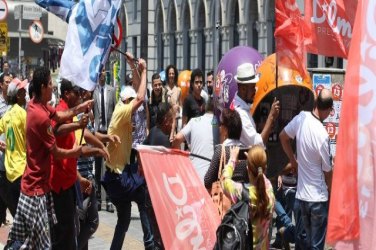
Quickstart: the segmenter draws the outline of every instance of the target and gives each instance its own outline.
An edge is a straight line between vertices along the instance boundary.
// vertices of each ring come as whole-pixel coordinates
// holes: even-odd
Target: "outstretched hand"
[[[113,143],[118,144],[118,143],[120,144],[121,142],[120,137],[117,135],[107,135],[107,140]]]
[[[77,113],[87,112],[87,111],[92,109],[94,102],[94,100],[88,100],[76,106]]]
[[[85,194],[90,195],[92,191],[92,186],[93,188],[91,181],[90,181],[87,179],[83,177],[82,176],[79,180],[81,189],[81,192]]]

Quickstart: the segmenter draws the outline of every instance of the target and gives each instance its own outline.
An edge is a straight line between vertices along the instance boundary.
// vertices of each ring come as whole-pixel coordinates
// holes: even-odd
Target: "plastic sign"
[[[0,21],[6,20],[8,12],[8,8],[7,4],[5,0],[0,0]]]
[[[43,40],[44,32],[44,30],[41,22],[36,20],[29,26],[29,35],[31,39],[33,42],[38,44],[39,43]]]

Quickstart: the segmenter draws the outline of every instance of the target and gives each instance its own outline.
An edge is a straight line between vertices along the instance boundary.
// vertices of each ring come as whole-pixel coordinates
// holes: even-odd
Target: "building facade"
[[[59,67],[59,62],[64,46],[64,42],[67,30],[67,24],[54,15],[39,7],[31,0],[7,0],[8,10],[8,15],[5,21],[6,21],[8,29],[8,36],[10,40],[8,51],[4,56],[4,60],[8,60],[11,65],[12,72],[27,78],[29,75],[36,66],[47,66],[53,71]],[[15,17],[15,8],[22,5],[32,8],[38,8],[41,10],[41,14],[38,19],[43,27],[43,40],[39,43],[35,43],[30,39],[29,28],[33,21],[31,18],[25,18],[22,15],[21,20]],[[18,63],[21,58],[21,68]]]
[[[275,25],[275,0],[124,0],[119,15],[123,30],[123,35],[120,50],[125,51],[131,51],[135,56],[147,59],[149,80],[153,73],[163,71],[169,63],[176,65],[179,71],[189,69],[200,68],[205,72],[216,69],[218,63],[224,54],[230,49],[239,45],[251,46],[259,51],[262,55],[267,56],[275,51],[274,31]],[[41,65],[57,64],[62,52],[67,29],[67,24],[52,14],[43,10],[41,21],[45,30],[45,39],[39,44],[32,43],[26,31],[30,24],[31,20],[22,20],[22,43],[21,47],[24,52],[22,60],[32,66]],[[16,65],[18,61],[19,45],[18,20],[14,20],[14,6],[22,4],[29,5],[35,5],[33,0],[8,0],[9,13],[7,19],[9,34],[11,40],[8,58]],[[120,82],[124,82],[124,78],[127,66],[123,57],[115,52],[111,54],[108,67],[111,71],[115,62],[120,61]],[[324,67],[331,61],[320,56],[308,55],[308,67]],[[342,61],[338,59],[333,59],[333,66],[342,67]],[[296,0],[302,12],[304,8],[304,0]]]
[[[149,78],[153,72],[159,72],[165,69],[167,65],[172,64],[176,65],[179,71],[189,69],[200,68],[204,71],[215,70],[222,56],[231,48],[240,45],[250,46],[258,50],[262,55],[267,56],[275,51],[274,31],[275,27],[275,0],[138,0],[125,0],[120,15],[123,25],[123,38],[122,49],[130,51],[137,57],[142,57],[147,59],[148,64]],[[307,55],[307,67],[326,67],[331,61],[322,56]],[[334,58],[331,66],[343,68],[343,64],[341,59]],[[126,68],[125,61],[121,59],[121,71],[123,76]],[[300,10],[304,11],[304,0],[297,0]]]
[[[229,49],[238,45],[246,45],[256,48],[261,54],[266,55],[273,53],[274,49],[274,0],[166,0],[146,0],[142,1],[136,0],[125,0],[121,14],[124,32],[124,39],[123,48],[132,52],[137,57],[147,58],[149,71],[156,72],[162,71],[168,64],[175,64],[179,70],[198,68],[207,71],[215,69],[220,59]]]

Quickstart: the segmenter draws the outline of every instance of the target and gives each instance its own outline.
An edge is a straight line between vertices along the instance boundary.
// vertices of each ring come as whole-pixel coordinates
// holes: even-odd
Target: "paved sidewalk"
[[[99,219],[100,223],[98,228],[96,232],[93,236],[89,241],[89,249],[98,250],[103,250],[110,249],[110,247],[117,219],[116,213],[109,213],[105,211],[99,211]],[[128,231],[123,245],[123,249],[127,249],[138,250],[144,249],[142,240],[143,236],[137,205],[138,204],[132,203],[131,223]],[[3,249],[6,243],[8,234],[10,229],[10,225],[0,227],[0,249]],[[7,217],[12,223],[12,218],[9,212]]]

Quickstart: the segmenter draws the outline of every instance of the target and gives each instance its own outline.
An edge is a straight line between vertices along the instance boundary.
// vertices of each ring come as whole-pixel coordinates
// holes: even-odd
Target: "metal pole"
[[[23,7],[22,4],[20,9],[19,24],[19,29],[18,27],[19,35],[19,45],[18,62],[18,68],[19,72],[18,72],[20,79],[21,77],[21,49],[22,51],[21,44],[21,37],[22,21],[22,11]]]

